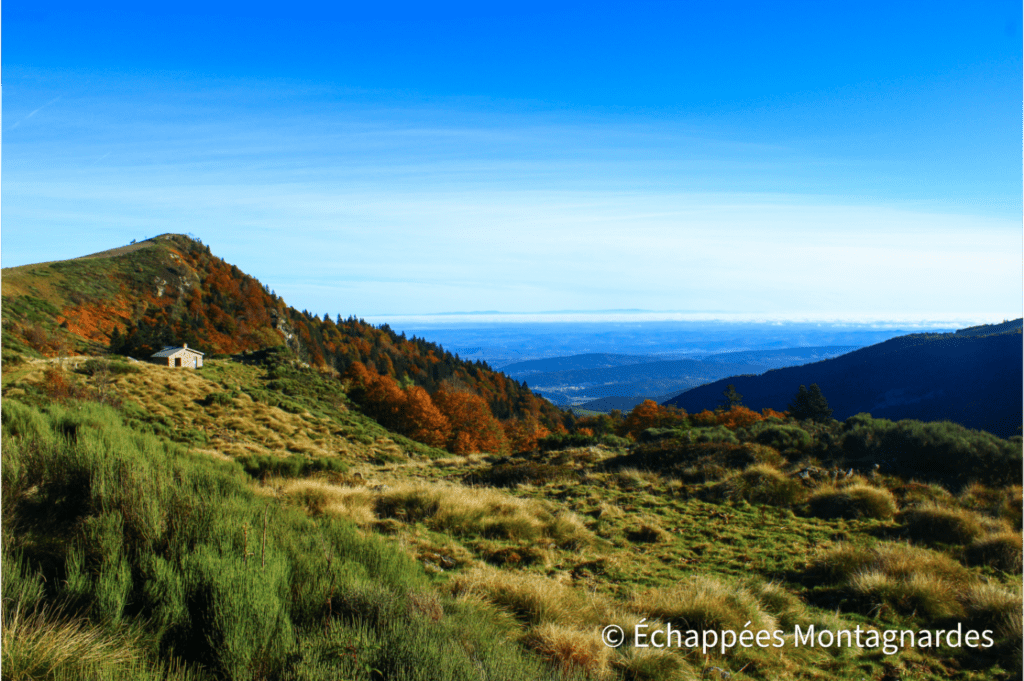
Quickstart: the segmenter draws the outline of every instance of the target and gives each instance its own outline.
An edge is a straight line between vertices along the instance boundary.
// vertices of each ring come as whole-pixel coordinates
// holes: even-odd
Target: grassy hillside
[[[571,417],[535,395],[524,385],[490,370],[485,364],[464,362],[431,342],[396,334],[386,324],[376,328],[357,319],[320,317],[289,307],[267,287],[211,253],[202,243],[184,235],[163,235],[146,241],[79,259],[4,269],[3,274],[3,353],[7,366],[32,358],[73,356],[108,351],[143,359],[164,346],[186,343],[212,357],[286,347],[300,360],[323,373],[340,375],[357,363],[399,384],[419,386],[432,395],[442,387],[473,393],[484,399],[492,416],[502,421],[523,422],[509,429],[559,430],[564,419]]]
[[[530,401],[507,379],[427,345],[357,321],[326,322],[288,308],[192,241],[172,236],[112,255],[4,271],[2,446],[2,666],[4,679],[474,680],[485,679],[695,680],[714,679],[1008,679],[1021,677],[1021,443],[947,423],[893,422],[861,415],[843,421],[799,422],[782,413],[737,408],[688,414],[647,401],[629,412],[572,417]],[[95,355],[122,324],[121,351],[163,327],[215,344],[202,370],[175,370],[133,361],[121,354]],[[198,314],[155,288],[144,309],[96,323],[90,339],[82,322],[103,309],[123,309],[139,267],[177,260],[177,275],[199,293]],[[808,645],[797,637],[815,631],[912,631],[915,645]],[[935,631],[985,631],[992,645],[935,644]],[[634,636],[670,627],[683,633],[675,647],[642,646]],[[261,291],[270,326],[254,324],[260,312],[226,289]],[[217,346],[218,310],[233,318],[232,346]],[[102,281],[80,286],[93,298],[76,303],[70,298],[83,271]],[[613,624],[627,633],[625,645],[608,647],[601,636]],[[768,647],[740,644],[743,630],[772,636]]]
[[[1021,646],[1020,443],[1003,441],[985,459],[984,440],[967,444],[994,473],[985,483],[942,484],[871,472],[885,423],[873,420],[817,425],[727,412],[689,418],[639,410],[619,423],[626,438],[589,433],[610,417],[585,419],[576,434],[546,438],[530,453],[452,455],[386,431],[358,410],[336,380],[288,358],[264,353],[217,360],[197,372],[93,359],[26,363],[5,375],[3,410],[4,673],[6,678],[455,679],[580,678],[585,679],[771,679],[1018,678]],[[992,648],[905,647],[892,654],[876,649],[795,646],[794,628],[946,630],[957,624],[991,632]],[[782,648],[608,648],[600,642],[604,626],[672,625],[685,631],[740,631],[748,627],[783,632]],[[642,430],[658,414],[664,427]],[[934,436],[923,451],[943,451]]]

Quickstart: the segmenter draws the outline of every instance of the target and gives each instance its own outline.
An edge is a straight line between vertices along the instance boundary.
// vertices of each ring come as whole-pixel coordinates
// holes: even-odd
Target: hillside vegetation
[[[1024,340],[1020,319],[1002,324],[974,327],[953,333],[906,335],[853,351],[839,357],[801,366],[776,369],[757,376],[734,376],[692,389],[665,402],[692,412],[715,407],[727,385],[733,384],[746,405],[757,410],[768,408],[784,410],[800,385],[817,384],[826,396],[838,419],[844,419],[863,412],[891,420],[912,419],[927,421],[951,420],[971,428],[986,430],[1004,437],[1021,434],[1021,419],[1024,403],[1020,387],[1024,374]]]
[[[19,359],[4,362],[2,423],[2,666],[4,679],[476,680],[487,679],[695,680],[700,679],[1009,679],[1021,676],[1021,443],[957,425],[871,418],[797,420],[784,412],[736,407],[691,413],[647,401],[630,411],[578,418],[547,407],[506,417],[494,406],[498,374],[451,359],[452,372],[433,385],[358,353],[340,371],[293,344],[210,353],[202,370],[177,370],[136,362],[115,354],[45,354],[27,343],[22,320],[5,312],[4,347],[11,332]],[[782,647],[638,647],[632,633],[668,627],[700,635],[779,630]],[[798,645],[796,629],[911,631],[918,644],[884,647]],[[958,628],[990,632],[989,647],[936,645],[933,633]],[[93,342],[39,313],[39,327],[87,352]],[[412,352],[399,337],[387,350],[388,331],[338,323],[382,339],[377,359]],[[627,631],[626,644],[608,648],[600,637],[609,624]],[[149,254],[149,246],[92,263]]]

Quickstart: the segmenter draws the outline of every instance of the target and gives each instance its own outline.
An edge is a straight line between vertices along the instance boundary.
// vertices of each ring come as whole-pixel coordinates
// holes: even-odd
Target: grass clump
[[[968,510],[943,506],[931,502],[927,502],[920,505],[903,511],[896,518],[910,537],[917,541],[951,544],[967,544],[979,539],[988,532],[999,528],[999,523]]]
[[[946,555],[932,550],[901,543],[884,542],[872,547],[857,546],[845,543],[830,549],[811,562],[811,571],[829,581],[836,582],[845,581],[863,571],[876,570],[893,577],[908,577],[919,572],[933,574],[953,583],[963,584],[970,580],[970,573],[962,565]]]
[[[1002,531],[975,539],[967,548],[966,555],[969,562],[976,565],[988,565],[1010,573],[1022,573],[1022,535],[1018,532]]]
[[[811,514],[817,517],[829,519],[840,518],[852,519],[861,518],[889,519],[895,515],[897,508],[893,495],[888,490],[864,484],[855,484],[845,487],[826,487],[814,493],[808,501],[808,506]]]
[[[524,643],[537,652],[565,674],[581,671],[592,677],[607,677],[610,657],[612,650],[603,643],[598,630],[586,631],[548,622],[532,628],[524,638]]]
[[[327,513],[352,519],[366,525],[380,519],[392,519],[407,523],[422,522],[432,529],[462,536],[512,540],[522,542],[542,541],[566,548],[578,548],[591,543],[594,536],[573,513],[558,512],[542,502],[514,497],[494,489],[445,484],[412,483],[374,488],[333,485],[320,481],[299,480],[284,485],[282,489],[314,515]]]
[[[707,493],[710,498],[740,500],[745,500],[751,503],[779,506],[791,506],[802,502],[806,495],[805,489],[799,481],[786,475],[770,464],[753,464],[742,472],[710,488]]]
[[[633,594],[629,602],[630,609],[649,617],[677,623],[682,627],[699,631],[732,629],[737,631],[743,629],[746,622],[751,622],[751,628],[773,630],[777,627],[775,618],[766,611],[756,596],[743,586],[717,579],[708,575],[694,575],[671,587],[651,589]]]
[[[813,563],[812,570],[831,581],[840,583],[841,587],[861,604],[867,613],[884,606],[904,614],[916,614],[933,620],[959,616],[964,613],[965,590],[977,579],[963,566],[944,554],[918,547],[902,544],[888,543],[872,548],[843,545],[827,552]]]

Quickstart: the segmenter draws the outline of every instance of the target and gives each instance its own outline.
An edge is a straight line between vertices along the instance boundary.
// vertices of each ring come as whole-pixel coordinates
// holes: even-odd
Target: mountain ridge
[[[785,409],[801,385],[818,384],[840,421],[863,411],[889,420],[912,419],[926,421],[951,420],[971,428],[987,430],[1004,437],[1020,433],[1022,401],[1020,386],[1024,369],[1022,365],[1021,319],[995,326],[996,333],[984,333],[985,327],[974,327],[970,333],[914,334],[899,337],[834,358],[800,366],[771,370],[759,376],[734,376],[692,389],[664,403],[694,412],[719,406],[723,390],[731,383],[743,397],[743,404],[754,409]]]

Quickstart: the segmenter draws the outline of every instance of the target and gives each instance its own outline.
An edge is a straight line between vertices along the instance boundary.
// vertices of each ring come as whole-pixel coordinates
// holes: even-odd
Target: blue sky
[[[338,3],[330,5],[175,4],[171,10],[105,3],[101,7],[5,1],[3,11],[2,265],[9,266],[82,255],[164,232],[190,232],[301,309],[378,318],[452,311],[650,310],[679,318],[994,321],[1022,314],[1021,145],[1021,9],[1019,3],[568,3]]]

